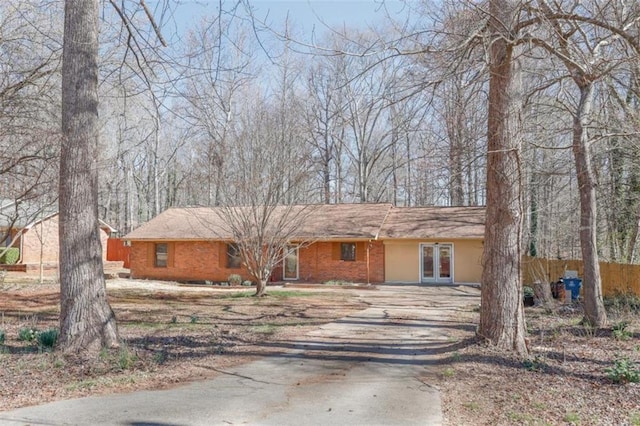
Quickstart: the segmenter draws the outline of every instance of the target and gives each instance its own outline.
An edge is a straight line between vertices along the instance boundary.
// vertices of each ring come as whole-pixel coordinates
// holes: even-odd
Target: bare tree
[[[204,18],[189,35],[184,72],[183,106],[181,110],[181,116],[188,126],[185,136],[189,140],[191,149],[196,152],[195,165],[191,173],[191,178],[198,183],[198,196],[204,204],[217,205],[221,203],[226,165],[237,124],[237,118],[242,102],[242,96],[249,96],[247,91],[243,91],[254,78],[254,70],[251,65],[255,59],[250,41],[249,32],[242,21],[220,9],[216,16]]]
[[[287,255],[289,244],[305,244],[305,239],[299,235],[305,219],[312,211],[312,207],[296,205],[307,196],[304,190],[309,173],[308,158],[304,146],[291,139],[283,139],[282,123],[272,111],[279,109],[264,102],[248,111],[242,122],[243,131],[232,146],[231,157],[233,161],[227,170],[227,183],[224,190],[223,204],[218,213],[238,247],[244,264],[257,283],[256,296],[264,294],[273,269]]]
[[[570,112],[573,117],[572,142],[580,199],[580,239],[584,266],[585,322],[598,327],[606,325],[607,319],[602,298],[602,291],[597,244],[597,226],[596,181],[589,130],[597,82],[613,72],[618,65],[636,59],[640,53],[640,45],[637,40],[639,11],[637,7],[628,9],[622,2],[608,2],[603,5],[598,2],[569,2],[565,4],[551,4],[541,0],[531,21],[524,21],[521,25],[525,27],[533,23],[545,25],[530,36],[524,37],[523,41],[539,47],[562,63],[566,69],[577,90],[576,99],[570,102]]]
[[[115,347],[119,344],[115,316],[107,300],[102,261],[102,248],[99,235],[97,187],[97,172],[94,153],[98,145],[98,54],[99,0],[66,0],[65,5],[65,15],[62,78],[62,122],[63,142],[61,152],[60,177],[60,271],[61,293],[60,336],[59,347],[66,352],[92,352],[104,347]]]
[[[34,206],[40,204],[39,199],[51,191],[57,170],[56,163],[59,143],[58,116],[59,99],[57,83],[60,57],[58,50],[60,41],[59,26],[54,21],[60,11],[55,4],[42,8],[39,2],[25,1],[18,5],[8,2],[0,3],[0,50],[2,54],[0,61],[0,184],[1,189],[0,202],[4,208],[0,208],[0,242],[10,237],[9,232],[16,223],[28,224],[40,214]],[[1,248],[0,256],[7,249]],[[14,234],[15,239],[20,237]]]

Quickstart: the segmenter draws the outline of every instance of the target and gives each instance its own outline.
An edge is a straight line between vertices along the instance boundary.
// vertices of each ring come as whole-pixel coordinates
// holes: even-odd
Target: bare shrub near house
[[[313,239],[301,237],[300,230],[305,221],[314,208],[313,206],[257,205],[256,206],[226,207],[216,210],[237,245],[243,264],[257,283],[256,296],[261,296],[265,294],[266,286],[275,267],[283,262],[286,257],[294,250],[312,243]]]
[[[240,133],[231,150],[231,157],[226,172],[227,182],[223,190],[222,204],[216,213],[224,224],[225,232],[231,235],[238,248],[243,264],[257,283],[256,296],[263,296],[273,270],[289,254],[291,245],[304,246],[312,242],[301,234],[302,227],[312,210],[312,206],[293,204],[308,198],[303,184],[308,181],[307,150],[302,144],[296,143],[296,124],[285,110],[291,107],[289,103],[289,88],[283,85],[276,104],[269,108],[265,100],[252,117],[241,117],[239,121],[248,121],[239,127],[250,130]],[[247,125],[249,121],[253,124],[253,128]]]

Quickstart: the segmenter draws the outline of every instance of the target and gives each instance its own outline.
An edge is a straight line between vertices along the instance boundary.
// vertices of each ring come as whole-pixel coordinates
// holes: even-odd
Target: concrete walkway
[[[234,367],[211,379],[163,391],[145,391],[117,395],[62,401],[0,413],[0,425],[239,425],[438,425],[443,422],[439,392],[427,382],[435,354],[447,351],[455,344],[448,336],[450,327],[468,327],[456,321],[455,310],[479,302],[479,290],[468,287],[426,287],[397,285],[359,292],[371,307],[325,326],[295,341],[279,341],[273,343],[289,349],[285,354]]]

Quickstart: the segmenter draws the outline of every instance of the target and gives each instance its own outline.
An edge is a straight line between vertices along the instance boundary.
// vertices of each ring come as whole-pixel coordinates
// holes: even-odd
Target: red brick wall
[[[339,242],[318,242],[300,250],[299,276],[301,281],[312,282],[324,282],[332,280],[339,280],[360,283],[377,283],[384,282],[384,247],[381,241],[374,241],[370,242],[358,242],[356,246],[356,261],[339,260]],[[367,244],[369,248],[369,262],[366,254]]]
[[[243,279],[251,279],[245,269],[226,269],[226,244],[222,242],[192,241],[184,241],[168,242],[168,267],[154,267],[154,254],[155,246],[153,242],[133,241],[131,246],[130,265],[132,278],[142,278],[176,280],[198,280],[227,281],[229,274],[239,273]],[[356,261],[342,261],[336,254],[336,242],[320,242],[301,249],[299,253],[299,276],[301,281],[319,283],[331,280],[340,280],[354,282],[367,282],[375,283],[384,281],[384,247],[380,241],[369,242],[358,242],[356,248]],[[369,272],[367,275],[367,264],[366,247],[369,243]]]
[[[133,241],[131,245],[130,258],[130,270],[132,278],[143,278],[185,281],[209,280],[214,281],[227,281],[230,274],[240,274],[244,280],[251,278],[245,268],[226,268],[226,244],[222,242],[194,241],[182,241],[168,242],[168,258],[167,267],[158,267],[154,266],[155,258],[155,242],[147,242]]]
[[[44,221],[36,224],[21,235],[22,242],[21,247],[21,262],[25,264],[39,264],[41,247],[43,252],[43,263],[58,263],[59,259],[59,216],[55,215]],[[106,232],[101,229],[100,235],[102,246],[102,255],[103,261],[106,260],[106,248],[108,236]]]

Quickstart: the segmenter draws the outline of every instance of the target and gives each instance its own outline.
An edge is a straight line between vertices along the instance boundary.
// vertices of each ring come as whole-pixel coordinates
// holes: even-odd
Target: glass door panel
[[[435,279],[435,268],[434,255],[435,253],[433,245],[422,245],[422,281],[429,281]]]
[[[451,280],[451,247],[448,245],[438,245],[439,272],[438,277],[441,280]]]
[[[283,261],[283,280],[298,280],[298,246],[288,246],[286,249],[287,253]]]

